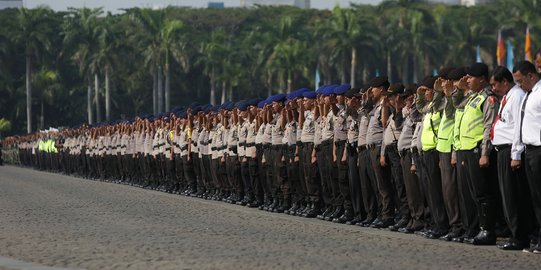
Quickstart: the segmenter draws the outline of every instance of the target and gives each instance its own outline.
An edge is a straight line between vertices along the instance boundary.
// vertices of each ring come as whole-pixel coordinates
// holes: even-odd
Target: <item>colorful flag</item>
[[[499,66],[503,66],[504,65],[504,61],[505,51],[504,42],[501,35],[501,31],[499,31],[498,34],[498,41],[496,54],[497,58],[497,63]]]
[[[529,31],[529,27],[527,27],[526,32],[525,50],[525,60],[532,62],[531,47],[531,40]]]
[[[513,47],[510,41],[511,40],[507,40],[507,69],[512,72],[513,71],[514,63],[514,58]]]
[[[478,63],[482,63],[482,61],[480,51],[480,45],[477,45],[476,52],[476,62]]]
[[[320,80],[320,76],[318,68],[316,66],[315,75],[315,89],[318,89],[319,88]]]

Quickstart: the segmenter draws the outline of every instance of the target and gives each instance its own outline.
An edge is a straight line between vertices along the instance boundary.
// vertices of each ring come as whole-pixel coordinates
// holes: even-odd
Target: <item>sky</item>
[[[189,6],[197,8],[205,8],[208,2],[224,2],[226,7],[236,7],[240,5],[240,0],[23,0],[23,5],[28,8],[32,8],[41,5],[46,5],[53,9],[58,11],[63,10],[67,10],[67,7],[74,7],[78,8],[85,7],[93,8],[98,7],[104,7],[105,12],[109,11],[116,13],[118,9],[134,7],[146,7],[150,8],[159,7],[163,7],[168,5],[183,6]],[[374,4],[381,2],[381,0],[311,0],[311,4],[312,8],[323,9],[331,9],[337,2],[343,7],[349,6],[349,2],[355,3]]]

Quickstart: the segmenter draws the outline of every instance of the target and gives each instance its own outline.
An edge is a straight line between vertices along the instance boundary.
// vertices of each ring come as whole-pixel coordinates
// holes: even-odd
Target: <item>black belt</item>
[[[367,144],[366,147],[368,149],[376,149],[374,148],[378,147],[382,145],[379,143],[377,144]]]
[[[246,147],[254,147],[255,145],[255,143],[248,143],[247,142]]]
[[[314,145],[314,143],[312,142],[303,142],[302,145],[304,147],[310,147]]]
[[[281,145],[271,145],[271,149],[278,150],[285,149],[287,146],[283,144],[279,144]]]
[[[357,147],[358,151],[359,152],[363,151],[367,149],[366,145],[361,145]]]
[[[525,145],[526,151],[533,151],[541,149],[541,146],[529,145]]]
[[[504,144],[500,145],[494,145],[494,149],[497,151],[502,151],[511,147],[513,145],[509,144]]]
[[[352,142],[354,143],[347,143],[347,146],[353,148],[357,148],[357,142]]]
[[[398,153],[401,158],[403,158],[407,156],[407,155],[412,153],[412,150],[410,149],[401,149],[403,150],[399,150]]]
[[[243,147],[246,146],[246,143],[239,143],[239,147]]]

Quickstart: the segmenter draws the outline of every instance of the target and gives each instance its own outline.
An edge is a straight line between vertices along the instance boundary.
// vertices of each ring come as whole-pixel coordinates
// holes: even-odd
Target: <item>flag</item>
[[[480,45],[477,45],[476,52],[476,62],[478,63],[482,63],[482,61],[480,53]]]
[[[526,32],[525,50],[525,60],[532,62],[531,47],[531,40],[530,38],[529,27],[527,27]]]
[[[507,40],[507,70],[508,68],[511,72],[513,71],[514,63],[514,57],[513,48],[511,43],[510,40]]]
[[[315,89],[318,89],[319,88],[320,80],[320,76],[318,68],[316,66],[315,75]]]
[[[496,56],[497,56],[497,63],[499,66],[503,66],[504,64],[504,57],[505,53],[504,42],[501,35],[501,31],[499,31],[498,34],[498,40]]]

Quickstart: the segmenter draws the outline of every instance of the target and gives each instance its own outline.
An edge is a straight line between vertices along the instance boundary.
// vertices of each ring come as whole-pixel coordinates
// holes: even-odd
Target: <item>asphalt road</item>
[[[163,193],[122,185],[98,182],[61,175],[8,166],[0,167],[0,269],[23,269],[24,267],[3,264],[2,257],[48,267],[78,269],[541,269],[541,256],[517,251],[502,251],[494,247],[480,247],[434,240],[382,230],[335,224],[323,221],[270,213],[235,205]]]

